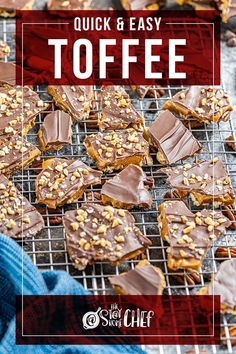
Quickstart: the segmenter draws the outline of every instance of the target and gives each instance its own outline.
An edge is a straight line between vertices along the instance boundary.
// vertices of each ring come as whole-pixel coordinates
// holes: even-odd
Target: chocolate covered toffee
[[[184,202],[180,201],[168,201],[158,206],[159,214],[158,221],[161,237],[170,244],[167,250],[168,258],[168,266],[170,270],[185,269],[192,269],[199,270],[206,254],[208,250],[212,245],[214,240],[216,240],[221,236],[225,235],[226,231],[226,227],[229,227],[231,222],[220,212],[205,209],[194,214],[188,208]]]
[[[147,130],[146,132],[149,144],[153,149],[158,150],[157,155],[157,160],[162,164],[172,164],[182,159],[188,158],[189,156],[193,156],[201,150],[202,146],[189,130],[183,125],[181,121],[174,116],[171,112],[167,110],[168,111],[162,111],[156,119]]]
[[[0,3],[0,16],[5,17],[14,17],[16,14],[16,10],[31,10],[33,5],[35,1],[33,0],[1,0]]]
[[[98,168],[104,171],[110,171],[122,169],[130,164],[141,165],[146,163],[150,159],[149,152],[149,146],[142,134],[130,128],[125,131],[118,132],[112,131],[108,133],[103,133],[93,134],[86,137],[84,141],[84,144],[87,150],[88,155],[96,162]]]
[[[224,313],[229,313],[236,314],[236,259],[232,259],[222,262],[216,274],[212,278],[212,280],[210,284],[200,290],[199,295],[220,295],[221,299],[221,311]]]
[[[80,209],[66,212],[63,218],[63,222],[65,229],[68,253],[74,266],[81,270],[86,268],[87,265],[95,263],[99,261],[108,261],[114,265],[126,260],[136,257],[145,251],[146,248],[151,245],[151,241],[141,233],[141,231],[136,227],[134,217],[127,210],[119,209],[114,209],[113,207],[87,203],[82,205]]]
[[[69,160],[58,158],[53,158],[43,162],[42,166],[43,170],[37,177],[36,182],[36,190],[37,202],[45,204],[50,208],[54,209],[58,206],[75,202],[82,197],[83,194],[87,187],[101,183],[101,172],[92,169],[79,160]]]
[[[38,137],[40,146],[43,151],[52,150],[60,150],[64,145],[72,143],[72,131],[71,126],[72,122],[69,114],[62,111],[57,110],[52,112],[45,117],[43,122],[38,133]]]
[[[216,158],[212,161],[201,161],[192,164],[188,163],[180,167],[166,168],[160,169],[158,172],[166,173],[168,177],[167,181],[171,186],[178,193],[179,197],[183,197],[189,194],[194,203],[197,206],[201,205],[214,204],[215,208],[221,205],[234,205],[235,201],[235,194],[231,182],[231,180],[222,161]]]
[[[211,122],[228,121],[230,117],[230,113],[233,109],[230,103],[227,93],[221,89],[217,89],[212,87],[207,88],[195,86],[190,86],[190,87],[181,91],[176,94],[163,105],[163,108],[177,113],[185,119],[192,118],[196,119],[200,122],[210,123]]]
[[[98,121],[99,128],[103,130],[111,130],[131,128],[142,131],[144,126],[144,118],[140,115],[132,104],[129,96],[124,89],[120,86],[104,86],[101,92],[102,106],[102,110],[99,114]]]
[[[4,234],[13,238],[19,238],[32,236],[44,228],[44,223],[43,219],[41,215],[17,189],[6,177],[0,174],[0,232]]]
[[[8,176],[12,174],[29,166],[35,159],[41,155],[41,153],[39,149],[30,143],[24,140],[19,136],[17,135],[10,138],[11,139],[6,139],[0,140],[0,173],[4,174],[4,175]]]
[[[0,87],[0,138],[11,136],[13,136],[17,133],[24,135],[34,126],[35,122],[35,118],[37,114],[46,109],[48,105],[39,98],[38,94],[33,91],[27,87],[15,86],[13,87]]]
[[[138,166],[131,164],[104,184],[101,191],[102,199],[102,204],[110,204],[114,207],[126,209],[139,208],[150,208],[152,204],[152,196],[149,190],[153,186],[154,182],[152,178],[148,177],[142,169]]]
[[[109,280],[114,289],[118,294],[125,295],[162,295],[163,291],[166,286],[164,274],[162,273],[161,269],[153,266],[146,260],[141,260],[135,268],[125,273],[118,275],[110,277]]]
[[[89,117],[93,96],[93,86],[48,86],[48,92],[54,99],[55,103],[60,109],[64,110],[70,114],[75,122],[80,122],[78,121],[89,119]]]

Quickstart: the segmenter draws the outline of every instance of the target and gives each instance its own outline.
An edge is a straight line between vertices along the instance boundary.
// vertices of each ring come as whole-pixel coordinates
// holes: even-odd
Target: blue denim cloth
[[[39,271],[17,243],[9,238],[0,234],[0,341],[0,354],[8,354],[12,353],[17,354],[48,354],[46,353],[69,354],[77,353],[86,354],[116,354],[120,353],[135,354],[145,354],[139,346],[131,345],[95,345],[88,346],[82,345],[78,346],[60,345],[15,345],[15,296],[22,294],[22,251],[23,253],[23,260],[24,278],[23,295],[82,295],[90,293],[64,271]]]

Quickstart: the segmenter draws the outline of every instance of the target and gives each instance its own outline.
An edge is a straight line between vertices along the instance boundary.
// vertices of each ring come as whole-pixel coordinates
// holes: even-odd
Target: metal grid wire
[[[13,181],[18,185],[23,186],[23,192],[30,202],[39,209],[45,220],[45,229],[36,236],[24,241],[24,249],[30,256],[39,269],[64,270],[83,284],[85,288],[97,294],[108,294],[112,291],[108,281],[108,277],[134,268],[138,260],[133,260],[122,263],[120,266],[112,267],[109,263],[103,262],[88,267],[83,271],[76,270],[72,265],[66,251],[65,235],[60,221],[66,210],[77,208],[84,202],[89,201],[96,202],[96,196],[100,191],[100,187],[91,187],[85,192],[82,200],[69,206],[62,207],[52,211],[43,206],[35,203],[35,177],[40,171],[40,167],[34,164],[29,168],[24,170],[23,174],[14,174]],[[161,268],[164,272],[167,286],[165,290],[165,294],[194,294],[202,287],[207,284],[222,259],[215,259],[215,251],[219,245],[229,248],[235,245],[236,237],[232,230],[228,230],[226,236],[217,242],[208,253],[200,272],[201,283],[196,285],[188,285],[185,272],[183,285],[178,284],[167,267],[167,258],[166,249],[168,245],[161,239],[158,231],[156,206],[163,202],[163,197],[168,189],[165,182],[165,178],[158,176],[157,171],[160,167],[155,158],[155,153],[151,153],[155,164],[150,167],[144,167],[144,171],[150,176],[154,178],[155,186],[152,191],[153,199],[152,209],[148,211],[132,211],[138,226],[143,233],[150,238],[153,244],[146,252],[146,256],[153,265]],[[196,158],[211,159],[213,155],[220,157],[225,164],[233,183],[234,188],[236,191],[236,164],[234,154],[226,147],[224,139],[233,133],[232,119],[231,122],[206,125],[200,128],[192,130],[194,134],[204,146],[204,151]],[[236,337],[230,337],[230,326],[236,326],[236,316],[224,315],[222,319],[222,328],[225,332],[223,339],[225,344],[220,347],[212,346],[156,346],[145,348],[151,353],[186,353],[191,348],[193,353],[201,353],[204,348],[210,353],[232,353],[236,351],[233,345],[236,341]],[[58,156],[68,158],[80,158],[83,162],[88,163],[91,167],[95,167],[94,163],[87,156],[83,143],[84,137],[97,131],[89,127],[88,121],[80,125],[73,125],[73,143],[57,152],[42,154],[41,160],[49,156]],[[132,101],[136,108],[144,115],[147,126],[156,118],[162,107],[163,103],[183,87],[171,87],[167,86],[163,97],[159,98],[155,89],[153,98],[147,98],[143,101],[139,100],[131,93]],[[11,47],[12,51],[9,60],[14,61],[15,54],[14,33],[14,20],[1,20],[0,25],[0,38],[6,41]],[[46,113],[40,113],[35,126],[27,136],[28,140],[38,146],[37,132]],[[50,96],[48,96],[46,87],[35,87],[41,98],[50,104],[50,109],[47,114],[56,108]],[[95,87],[95,113],[99,111],[98,89]],[[105,179],[109,178],[115,174],[106,174]],[[227,259],[231,257],[229,252]],[[190,204],[194,212],[194,207]]]

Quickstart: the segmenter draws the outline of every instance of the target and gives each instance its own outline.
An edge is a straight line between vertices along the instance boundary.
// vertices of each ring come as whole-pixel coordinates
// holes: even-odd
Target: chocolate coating
[[[124,129],[132,127],[138,130],[143,130],[144,122],[144,118],[140,115],[132,104],[129,96],[124,89],[120,86],[104,86],[101,91],[102,105],[102,110],[99,115],[98,124],[101,129],[105,130],[109,130]]]
[[[72,122],[70,117],[67,113],[58,110],[51,113],[46,116],[38,134],[39,134],[39,141],[42,142],[42,146],[43,150],[55,149],[58,150],[67,144],[72,144],[72,131],[71,126]]]
[[[142,266],[142,260],[135,268],[125,273],[115,276],[109,278],[110,283],[115,289],[119,293],[130,295],[162,295],[165,284],[165,280],[162,270],[147,263]]]
[[[8,176],[26,167],[41,154],[40,150],[36,147],[30,143],[24,140],[18,136],[14,136],[9,140],[5,139],[0,141],[0,173],[4,174],[4,175]]]
[[[185,118],[192,117],[204,122],[208,123],[212,121],[225,121],[229,120],[230,116],[230,112],[233,109],[229,102],[228,95],[221,89],[216,89],[211,87],[207,88],[196,86],[191,86],[186,89],[179,92],[175,95],[168,101],[164,104],[163,108],[171,110],[176,111],[181,114]]]
[[[43,171],[37,176],[36,183],[36,191],[37,201],[45,204],[52,208],[56,208],[56,206],[62,205],[74,202],[81,198],[85,189],[89,186],[99,184],[101,183],[101,172],[92,169],[81,161],[79,160],[69,160],[58,158],[53,158],[55,159],[48,160],[43,163]]]
[[[1,62],[0,60],[0,85],[7,84],[11,85],[15,85],[16,81],[15,82],[16,72],[16,68],[15,64],[8,62]]]
[[[48,92],[53,98],[56,104],[59,108],[64,110],[68,112],[72,117],[75,122],[88,119],[91,107],[93,96],[93,86],[48,86]]]
[[[102,197],[108,197],[111,201],[111,203],[114,207],[116,203],[122,205],[122,208],[129,209],[137,207],[140,208],[150,208],[152,204],[152,198],[151,193],[147,190],[152,187],[154,182],[152,178],[148,178],[147,176],[141,168],[135,165],[129,165],[117,175],[107,181],[103,186],[101,191]],[[113,200],[115,204],[112,203]]]
[[[38,232],[44,228],[44,222],[42,217],[35,207],[30,204],[29,202],[5,176],[0,175],[0,232],[10,237],[18,239],[35,235]]]
[[[162,172],[168,175],[167,182],[174,188],[178,191],[183,191],[188,194],[192,192],[196,192],[204,196],[208,197],[212,197],[211,202],[213,202],[213,195],[215,201],[219,201],[224,198],[234,201],[235,195],[231,182],[224,165],[222,161],[218,159],[214,161],[200,161],[196,163],[191,164],[187,164],[183,166],[175,168],[168,168],[160,169],[159,172]]]
[[[207,295],[221,295],[221,304],[222,304],[232,311],[236,312],[236,259],[232,259],[226,261],[221,264],[217,272],[209,286],[207,288]]]
[[[67,242],[67,247],[72,263],[80,269],[84,269],[88,264],[92,264],[98,261],[108,261],[115,265],[123,260],[133,258],[144,252],[145,248],[151,245],[151,241],[141,233],[141,232],[135,225],[135,221],[132,215],[128,211],[121,209],[115,209],[110,206],[105,206],[87,203],[82,205],[80,209],[66,212],[63,218]]]
[[[0,134],[1,138],[18,133],[25,135],[28,131],[34,124],[36,115],[47,107],[47,104],[40,100],[39,95],[27,87],[16,86],[14,87],[0,87]],[[24,105],[23,114],[22,111],[22,103]]]
[[[201,150],[202,146],[188,129],[183,125],[181,121],[174,116],[170,111],[166,110],[167,111],[162,111],[155,121],[152,123],[147,132],[149,138],[149,142],[152,147],[160,151],[162,153],[157,154],[157,158],[161,163],[168,164],[172,164],[182,159],[186,159],[187,157],[192,156]]]

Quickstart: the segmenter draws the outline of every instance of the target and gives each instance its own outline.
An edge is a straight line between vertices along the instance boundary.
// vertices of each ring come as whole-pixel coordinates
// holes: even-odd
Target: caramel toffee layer
[[[75,122],[88,119],[89,117],[93,96],[93,86],[48,86],[48,92],[53,98],[56,104],[59,108],[64,110],[68,112],[72,117]]]
[[[19,238],[32,236],[44,228],[44,222],[42,217],[38,211],[29,202],[5,176],[0,175],[0,232],[11,237],[15,238]]]
[[[89,4],[92,1],[86,0],[48,0],[48,9],[51,10],[84,10],[88,8]]]
[[[30,143],[24,140],[19,136],[14,136],[9,140],[5,139],[0,141],[0,173],[8,176],[22,169],[27,167],[41,154],[40,150]]]
[[[110,283],[118,294],[127,295],[162,295],[164,289],[166,285],[164,276],[160,268],[155,267],[150,264],[145,260],[138,263],[138,264],[134,269],[122,274],[115,276],[109,278]]]
[[[236,259],[232,259],[226,261],[221,264],[218,271],[215,276],[213,276],[211,283],[206,287],[200,290],[200,294],[207,295],[221,295],[221,309],[223,313],[227,312],[236,314]]]
[[[103,133],[93,134],[86,137],[84,141],[84,144],[87,150],[88,155],[95,161],[99,169],[106,171],[111,171],[121,169],[130,164],[140,165],[146,161],[144,160],[149,158],[149,146],[142,134],[130,128],[125,131],[118,132],[112,131],[108,133]]]
[[[6,17],[10,17],[15,16],[16,12],[16,10],[31,10],[34,3],[34,0],[1,0],[0,5],[0,16]]]
[[[234,133],[226,139],[226,143],[232,150],[236,151],[236,132],[232,132]]]
[[[158,171],[165,173],[168,177],[167,181],[178,193],[182,197],[188,195],[191,197],[195,205],[200,206],[198,205],[210,204],[214,203],[215,207],[219,207],[221,205],[234,204],[235,200],[235,194],[232,186],[230,177],[229,177],[222,161],[217,158],[212,161],[201,161],[191,164],[186,164],[180,167],[164,168]]]
[[[157,157],[158,161],[162,164],[172,164],[182,159],[186,159],[187,157],[192,156],[201,150],[202,146],[189,130],[183,125],[181,121],[174,116],[170,111],[166,110],[167,111],[162,111],[155,121],[151,125],[148,129],[147,132],[149,143],[154,149],[158,150]]]
[[[148,98],[152,98],[156,97],[158,98],[164,95],[165,91],[157,86],[152,86],[139,85],[135,86],[131,86],[132,90],[136,92],[137,96],[141,99]]]
[[[162,0],[121,0],[121,3],[124,9],[127,10],[146,10],[144,9],[151,10],[158,10],[160,6],[164,5],[166,1]]]
[[[82,197],[83,193],[88,186],[99,184],[101,183],[101,172],[92,169],[79,160],[68,160],[57,158],[43,161],[43,171],[37,176],[36,183],[36,191],[37,201],[46,205],[51,208],[55,208],[62,205],[75,202]]]
[[[107,181],[103,186],[101,191],[102,199],[103,204],[110,204],[114,207],[122,208],[126,209],[139,208],[150,208],[152,204],[152,198],[151,194],[148,190],[153,186],[154,182],[152,178],[149,178],[141,168],[135,165],[129,165],[117,175]]]
[[[44,120],[43,124],[42,124],[38,134],[39,140],[40,145],[43,151],[48,150],[57,150],[61,149],[64,145],[72,143],[72,132],[71,125],[72,123],[70,115],[62,111],[57,110],[47,115]]]
[[[230,103],[227,93],[221,89],[216,89],[211,87],[205,88],[196,86],[192,86],[187,89],[180,91],[164,104],[163,108],[172,111],[176,112],[186,119],[192,117],[202,122],[209,123],[213,121],[215,122],[224,121],[228,121],[230,117],[230,113],[233,109]]]
[[[4,58],[2,57],[7,56],[10,54],[10,48],[7,44],[7,43],[1,40],[0,41],[0,58]]]
[[[99,116],[98,123],[99,127],[103,130],[111,130],[131,128],[132,127],[138,130],[143,130],[144,122],[144,118],[137,112],[135,108],[132,104],[129,96],[124,89],[120,86],[107,86],[102,88],[101,94],[102,102],[102,110]]]
[[[85,269],[88,264],[92,264],[98,261],[108,261],[115,265],[122,261],[135,257],[144,252],[145,248],[151,245],[151,241],[143,235],[140,230],[136,227],[134,217],[128,211],[121,209],[115,209],[110,206],[104,206],[97,204],[88,204],[81,205],[81,209],[66,212],[63,221],[67,242],[67,247],[72,263],[79,269]]]
[[[182,269],[199,269],[207,251],[212,245],[213,241],[224,235],[226,231],[226,227],[230,227],[230,222],[221,212],[217,212],[205,209],[195,214],[190,211],[184,202],[180,201],[168,201],[158,206],[160,214],[158,221],[161,235],[164,240],[168,242],[170,246],[167,250],[168,256],[168,267],[173,270]]]
[[[30,89],[26,87],[14,86],[16,87],[0,87],[0,134],[1,138],[18,133],[25,135],[35,124],[35,119],[36,115],[47,107],[47,106],[39,97],[35,92]],[[23,114],[22,111],[22,104],[23,106]]]

